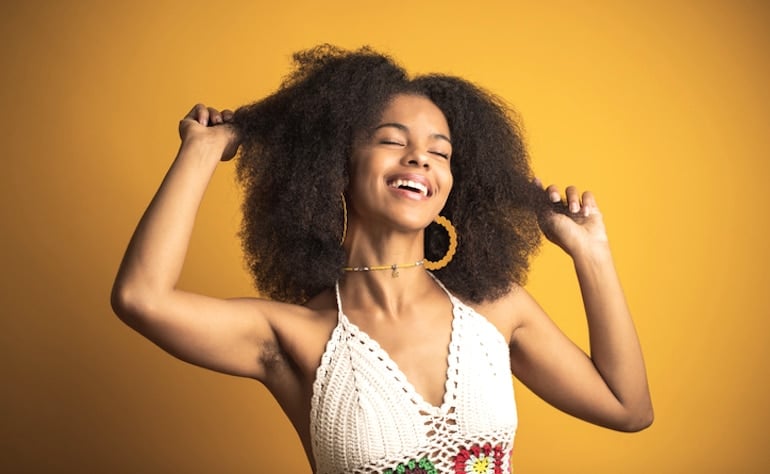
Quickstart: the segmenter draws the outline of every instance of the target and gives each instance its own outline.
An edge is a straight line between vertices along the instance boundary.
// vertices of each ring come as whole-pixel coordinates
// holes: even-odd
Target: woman
[[[593,195],[568,186],[563,199],[557,186],[542,188],[532,177],[520,135],[502,102],[462,79],[436,75],[411,78],[389,58],[367,49],[351,52],[324,46],[295,55],[296,69],[273,95],[233,113],[196,105],[180,123],[181,146],[177,156],[131,240],[113,288],[113,308],[126,323],[178,358],[207,368],[260,381],[270,390],[296,428],[315,473],[421,472],[507,472],[517,420],[510,373],[555,407],[590,422],[626,432],[643,429],[652,422],[652,409],[640,346],[613,264],[602,219]],[[237,173],[246,191],[242,237],[248,261],[260,292],[269,297],[224,300],[185,292],[176,287],[198,207],[216,165],[235,156],[240,147]],[[521,286],[540,234],[539,228],[573,259],[584,300],[591,341],[590,358],[566,337]]]

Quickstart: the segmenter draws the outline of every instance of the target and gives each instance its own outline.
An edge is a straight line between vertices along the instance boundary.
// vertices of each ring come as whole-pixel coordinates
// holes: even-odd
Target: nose
[[[410,147],[404,157],[404,161],[407,166],[416,167],[421,167],[427,169],[430,167],[427,152],[417,147]]]

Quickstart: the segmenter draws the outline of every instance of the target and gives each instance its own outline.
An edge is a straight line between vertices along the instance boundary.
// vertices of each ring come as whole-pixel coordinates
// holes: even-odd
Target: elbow
[[[654,420],[654,412],[651,405],[650,405],[644,409],[637,410],[632,413],[631,414],[626,421],[618,430],[631,433],[641,431],[651,426]]]
[[[136,327],[140,321],[143,314],[150,314],[149,304],[150,298],[145,294],[130,285],[123,284],[117,281],[113,287],[111,292],[110,299],[111,306],[113,311],[123,322],[132,327]]]
[[[111,289],[110,300],[111,307],[115,315],[126,323],[127,319],[136,312],[133,308],[136,306],[134,297],[132,296],[133,292],[128,288],[126,286],[116,282]]]

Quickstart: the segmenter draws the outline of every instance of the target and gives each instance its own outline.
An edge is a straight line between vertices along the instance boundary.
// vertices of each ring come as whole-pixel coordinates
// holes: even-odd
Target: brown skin
[[[263,383],[278,401],[297,430],[312,465],[309,418],[313,381],[324,350],[338,317],[333,289],[327,289],[302,306],[255,298],[221,299],[186,292],[176,288],[200,201],[217,164],[233,157],[240,141],[228,123],[232,113],[196,105],[180,124],[181,148],[166,177],[134,233],[113,287],[112,306],[121,319],[175,357],[219,372],[253,378]],[[568,187],[565,201],[576,211],[567,216],[553,212],[541,222],[546,236],[572,257],[583,293],[591,340],[590,358],[564,335],[523,288],[516,286],[502,298],[473,307],[488,318],[509,341],[513,374],[543,398],[560,409],[591,422],[627,432],[642,429],[652,423],[652,409],[639,342],[613,264],[602,219],[593,196]],[[423,96],[397,95],[384,111],[380,124],[393,124],[357,141],[351,160],[351,185],[346,194],[350,209],[348,235],[344,245],[350,265],[414,262],[422,258],[424,229],[442,209],[452,187],[450,134],[442,112]],[[349,318],[383,347],[426,401],[439,406],[444,394],[452,306],[445,294],[422,267],[402,269],[397,279],[389,271],[348,274],[339,282],[344,311]],[[431,191],[427,197],[392,188],[393,178],[408,175],[425,182]],[[553,186],[544,191],[560,201],[560,191]]]

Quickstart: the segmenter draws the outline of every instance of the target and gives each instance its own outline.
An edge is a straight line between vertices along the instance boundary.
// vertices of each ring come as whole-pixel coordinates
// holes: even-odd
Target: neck
[[[418,295],[422,294],[433,284],[432,279],[423,266],[424,238],[423,231],[414,232],[376,231],[369,232],[350,226],[344,245],[347,256],[346,272],[340,283],[340,289],[347,307],[368,308],[379,307],[384,314],[401,314],[403,308]]]
[[[400,271],[399,278],[393,278],[389,271],[348,273],[339,282],[340,290],[345,307],[349,309],[363,310],[367,317],[377,318],[377,315],[396,318],[408,314],[409,310],[415,306],[415,302],[424,299],[424,295],[435,289],[435,283],[426,270],[421,266]]]
[[[347,262],[344,268],[347,272],[385,272],[401,274],[421,266],[424,262],[424,231],[407,232],[385,231],[381,230],[370,232],[363,231],[352,225],[343,246],[347,255]]]

